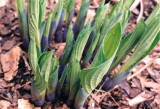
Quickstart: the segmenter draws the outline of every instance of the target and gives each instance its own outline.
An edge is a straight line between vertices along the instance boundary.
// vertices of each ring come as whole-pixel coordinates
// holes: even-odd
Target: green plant
[[[89,0],[83,0],[81,6],[77,19],[72,27],[71,20],[73,14],[74,0],[68,0],[64,1],[60,0],[57,7],[54,12],[52,11],[50,12],[44,29],[42,29],[44,18],[44,0],[29,0],[28,2],[29,8],[28,21],[30,41],[29,48],[29,58],[30,64],[34,73],[34,78],[32,81],[31,91],[37,105],[42,106],[46,98],[50,101],[55,101],[55,97],[60,99],[63,94],[63,98],[69,106],[73,106],[77,109],[81,109],[84,103],[87,98],[98,85],[102,80],[105,80],[102,86],[102,90],[108,91],[125,79],[130,72],[130,70],[152,50],[160,40],[160,4],[158,4],[150,17],[145,21],[142,19],[139,21],[134,31],[128,35],[124,36],[126,25],[130,17],[130,13],[129,9],[132,4],[134,0],[127,1],[123,0],[115,4],[110,11],[110,4],[105,4],[105,0],[102,0],[100,5],[92,22],[88,21],[89,22],[85,25],[87,12],[90,2]],[[61,41],[62,34],[66,35],[66,46],[64,50],[63,54],[59,60],[56,56],[52,56],[55,50],[47,51],[47,49],[49,33],[53,33],[52,32],[56,34]],[[116,74],[108,79],[105,79],[112,70],[123,61],[128,54],[133,48],[134,50],[132,55]],[[50,27],[54,27],[54,31],[50,32]],[[64,31],[60,30],[64,24]],[[90,63],[90,66],[86,67],[86,63]],[[67,23],[63,24],[64,18]],[[17,5],[20,1],[22,0],[17,0]],[[55,28],[57,28],[57,33],[55,33]],[[21,15],[21,11],[19,11],[19,15]],[[60,25],[57,25],[58,20]],[[106,13],[110,13],[107,16]],[[60,20],[59,20],[60,14],[61,16]],[[42,40],[40,40],[42,36]]]

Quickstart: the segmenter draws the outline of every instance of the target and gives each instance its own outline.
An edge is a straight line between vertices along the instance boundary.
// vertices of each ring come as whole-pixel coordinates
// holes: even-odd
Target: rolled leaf
[[[49,42],[53,41],[51,40],[55,38],[53,37],[57,28],[62,12],[63,6],[63,0],[59,0],[58,4],[56,8],[53,12],[52,16],[52,20],[49,34]]]
[[[159,13],[160,15],[160,4],[157,4],[153,11],[147,19],[145,23],[146,23],[147,26],[150,22],[152,22],[156,15],[157,16]]]
[[[40,71],[42,77],[44,77],[46,82],[48,83],[49,79],[50,72],[51,68],[51,64],[52,56],[54,52],[54,50],[51,51],[42,53],[38,60],[38,62],[40,69],[41,73]]]
[[[82,109],[86,99],[88,98],[89,94],[82,88],[80,88],[76,96],[75,104],[74,105],[75,109]]]
[[[90,24],[86,24],[88,25],[80,32],[76,41],[74,45],[73,50],[71,56],[70,62],[74,61],[75,60],[79,61],[80,62],[81,57],[85,46],[89,37],[92,30],[92,28],[90,28]]]
[[[37,87],[34,82],[35,81],[32,81],[31,86],[31,93],[34,103],[38,106],[43,106],[45,102],[45,98],[46,90],[42,91],[38,89],[40,88],[37,88]]]
[[[82,29],[85,23],[87,13],[89,8],[90,2],[90,0],[83,0],[81,4],[81,7],[77,17],[75,25],[76,24],[80,30]]]
[[[41,27],[39,31],[40,31],[40,38],[42,38],[42,36],[44,32],[46,24],[46,21],[43,21],[41,25]],[[43,39],[41,39],[41,40],[42,40]]]
[[[56,92],[58,81],[58,67],[59,65],[58,58],[54,57],[52,60],[51,66],[52,64],[51,68],[49,78],[47,92],[47,98],[48,100],[53,102],[55,99]]]
[[[69,64],[70,80],[69,78],[70,82],[70,89],[69,96],[68,100],[71,102],[74,102],[75,101],[75,97],[79,88],[79,84],[80,86],[79,81],[79,77],[80,67],[80,63],[79,62],[75,60],[75,61]]]
[[[29,47],[29,58],[30,64],[33,70],[36,72],[38,68],[37,69],[38,65],[38,59],[40,55],[40,49],[37,44],[36,45],[35,39],[31,39]]]
[[[73,16],[74,16],[74,12],[75,0],[64,0],[64,8],[66,15],[65,22],[66,20],[67,28],[68,26],[72,20]]]
[[[74,42],[73,44],[74,36],[72,29],[72,26],[70,26],[67,34],[66,47],[65,47],[63,55],[61,56],[60,63],[64,65],[67,64],[68,61],[70,57],[72,49]]]
[[[22,37],[23,41],[23,44],[24,48],[28,49],[29,43],[29,36],[28,23],[25,7],[25,0],[16,0],[15,3],[16,3],[16,7],[18,12],[18,17],[21,29],[23,38]]]
[[[30,38],[35,38],[35,40],[38,46],[40,46],[40,40],[39,25],[39,0],[29,0],[28,3],[29,8],[28,9],[28,14],[29,28],[29,34]]]
[[[42,24],[43,23],[45,19],[46,9],[46,0],[39,0],[39,28],[41,28]]]
[[[107,16],[102,27],[100,32],[102,33],[100,34],[98,43],[96,47],[96,50],[99,48],[104,38],[107,33],[117,22],[121,15],[121,13],[118,13],[110,22],[108,21],[109,17]]]
[[[59,84],[57,90],[58,90],[57,93],[58,91],[58,96],[62,95],[61,94],[62,89],[65,83],[65,80],[67,76],[68,70],[68,66],[67,64],[63,71],[62,75],[59,80]]]
[[[103,5],[98,8],[96,12],[96,14],[94,18],[94,22],[95,22],[93,27],[95,32],[96,32],[97,35],[97,31],[98,33],[100,29],[103,23],[102,23],[104,20],[106,16],[106,14],[109,8],[109,4],[107,4],[105,5],[103,7]]]
[[[48,44],[48,40],[49,34],[51,23],[51,19],[52,15],[51,17],[52,13],[49,13],[48,18],[46,23],[45,28],[41,41],[41,50],[42,52],[48,49],[49,45]]]
[[[54,34],[57,28],[57,26],[56,21],[52,20],[51,22],[49,35],[48,42],[49,44],[51,42]]]
[[[34,73],[34,80],[32,81],[31,92],[32,94],[35,98],[35,102],[36,104],[41,106],[42,104],[43,106],[45,94],[46,87],[47,89],[47,84],[44,79],[40,73],[40,69],[38,63],[38,57],[40,56],[40,52],[38,46],[37,46],[35,41],[33,38],[30,42],[29,49],[29,58],[30,64]],[[38,91],[37,92],[37,93],[34,92]]]

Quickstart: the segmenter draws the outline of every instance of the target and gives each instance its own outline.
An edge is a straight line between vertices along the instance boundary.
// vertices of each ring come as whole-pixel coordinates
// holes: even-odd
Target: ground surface
[[[40,107],[36,107],[30,102],[31,98],[30,91],[30,85],[33,75],[29,66],[27,53],[21,47],[21,40],[19,31],[18,27],[19,27],[18,23],[17,14],[15,10],[15,6],[13,0],[5,0],[10,2],[5,5],[5,3],[0,3],[0,62],[0,109],[14,109],[18,108],[23,109],[41,109]],[[95,91],[89,98],[86,102],[87,108],[94,109],[153,109],[160,109],[160,42],[149,55],[138,64],[136,68],[134,68],[131,74],[123,83],[117,86],[111,91],[107,93],[99,90]],[[143,7],[138,6],[132,10],[132,15],[128,25],[127,32],[131,32],[135,26],[137,20],[142,17],[146,19],[155,6],[159,0],[143,0]],[[93,0],[88,14],[88,18],[93,18],[94,14],[100,0]],[[69,109],[63,102],[59,102],[56,109]],[[46,103],[42,109],[49,109],[53,108],[53,103]],[[58,50],[64,47],[65,44],[57,44],[53,46]],[[80,8],[78,4],[81,0],[77,0],[76,11]],[[141,16],[141,11],[142,7],[144,10]],[[47,8],[53,8],[51,6]],[[110,3],[117,2],[115,1]]]

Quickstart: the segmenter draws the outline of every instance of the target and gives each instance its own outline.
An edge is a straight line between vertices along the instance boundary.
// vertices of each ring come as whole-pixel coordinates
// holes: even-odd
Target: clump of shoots
[[[59,0],[55,10],[51,10],[48,15],[47,19],[45,19],[46,1],[44,0],[28,0],[28,15],[25,9],[25,0],[16,0],[17,9],[19,16],[20,25],[22,33],[22,38],[24,42],[24,46],[27,48],[29,42],[29,59],[31,68],[34,73],[34,77],[32,81],[31,90],[35,102],[38,106],[42,106],[46,100],[54,102],[56,97],[58,99],[64,98],[68,106],[73,107],[76,109],[80,109],[83,107],[84,103],[87,98],[98,85],[102,81],[105,83],[102,86],[102,90],[108,91],[125,79],[130,72],[133,67],[139,62],[148,54],[149,54],[159,41],[160,37],[160,4],[157,5],[155,9],[152,13],[150,17],[145,21],[142,19],[139,21],[134,31],[125,36],[124,36],[127,23],[130,17],[130,8],[135,0],[121,0],[114,5],[112,9],[110,8],[110,4],[105,4],[105,0],[102,0],[97,10],[93,21],[88,21],[86,24],[86,17],[90,4],[90,0],[82,0],[81,6],[75,23],[72,23],[72,19],[74,14],[74,10],[75,0]],[[60,59],[53,55],[55,50],[50,50],[50,44],[53,40],[56,42],[66,42],[66,46]],[[123,64],[121,68],[116,74],[111,77],[107,76],[126,58],[126,56],[134,49],[133,53],[127,61]],[[89,62],[90,65],[86,67]]]

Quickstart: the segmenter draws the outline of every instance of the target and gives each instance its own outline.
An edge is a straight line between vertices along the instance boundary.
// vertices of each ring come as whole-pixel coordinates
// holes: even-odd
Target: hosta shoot
[[[150,53],[160,40],[160,4],[157,5],[151,15],[147,20],[141,19],[137,24],[133,32],[126,35],[126,28],[130,15],[130,8],[135,0],[121,0],[115,4],[111,9],[111,4],[105,4],[105,0],[102,0],[96,12],[96,14],[92,21],[88,20],[86,16],[90,5],[91,0],[83,0],[75,22],[73,22],[75,0],[59,0],[59,1],[54,10],[50,10],[50,12],[46,13],[46,0],[28,0],[28,12],[25,8],[25,0],[16,0],[17,11],[19,16],[20,27],[22,32],[23,39],[29,42],[29,47],[28,52],[30,65],[34,74],[31,87],[31,91],[35,104],[42,107],[45,101],[55,102],[63,99],[68,106],[75,109],[82,109],[85,101],[96,88],[100,85],[102,85],[102,90],[107,91],[111,90],[115,86],[124,80],[134,67],[146,56]],[[50,46],[53,41],[58,42],[65,42],[66,44],[62,55],[58,59],[54,54],[55,50]],[[121,68],[115,75],[109,76],[111,72],[121,63]],[[127,61],[122,66],[122,62],[132,50],[133,52]],[[24,44],[27,48],[25,41]]]

